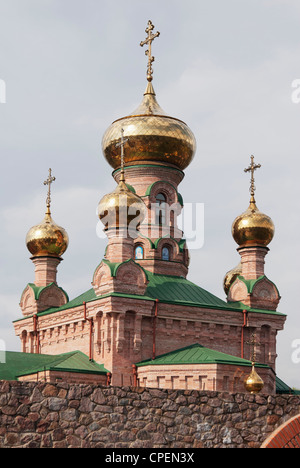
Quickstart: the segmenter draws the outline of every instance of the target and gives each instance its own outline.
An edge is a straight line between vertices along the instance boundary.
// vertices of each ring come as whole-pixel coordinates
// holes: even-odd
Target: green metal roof
[[[264,279],[268,280],[271,284],[273,284],[279,296],[280,296],[278,289],[274,282],[270,281],[265,275],[262,275],[256,279],[246,280],[243,276],[239,275],[236,278],[242,281],[246,285],[248,292],[248,293],[252,293],[253,291],[254,286],[259,282]]]
[[[162,303],[194,307],[232,311],[239,312],[244,309],[251,312],[284,316],[285,315],[275,311],[251,308],[240,302],[234,302],[228,303],[206,290],[183,277],[167,275],[155,274],[143,269],[149,282],[144,296],[114,292],[106,294],[102,296],[96,296],[93,288],[80,295],[59,308],[52,308],[38,314],[40,316],[46,315],[76,307],[82,306],[83,302],[91,302],[104,297],[120,297],[151,301],[157,299]],[[112,276],[116,275],[118,269],[122,263],[112,263],[106,260],[102,260],[109,266]],[[14,321],[17,322],[25,319],[23,318]]]
[[[217,351],[204,347],[198,343],[158,356],[153,360],[146,360],[136,364],[138,367],[152,365],[175,365],[204,364],[227,364],[251,367],[252,365],[251,361]],[[257,367],[264,368],[268,368],[269,366],[262,364],[256,364]]]
[[[149,296],[162,302],[179,303],[187,305],[196,305],[226,308],[228,307],[227,303],[199,286],[182,277],[154,274],[147,271],[147,275],[149,282],[146,293]]]
[[[27,287],[29,287],[33,290],[34,294],[36,300],[39,300],[40,295],[42,292],[43,291],[49,288],[54,285],[56,287],[62,291],[66,297],[69,302],[69,298],[68,295],[64,289],[58,286],[57,285],[56,283],[52,282],[46,286],[40,287],[37,286],[33,283],[28,283],[22,294],[22,296]]]
[[[279,394],[288,394],[299,395],[300,393],[300,391],[295,389],[293,389],[290,387],[285,383],[278,377],[276,377],[276,393]]]
[[[18,377],[28,375],[47,370],[54,370],[64,372],[82,373],[104,375],[108,372],[103,365],[98,364],[93,361],[89,361],[89,358],[84,353],[77,351],[56,355],[35,354],[18,352],[13,352],[7,351],[5,354],[5,363],[0,362],[0,380],[18,380]]]

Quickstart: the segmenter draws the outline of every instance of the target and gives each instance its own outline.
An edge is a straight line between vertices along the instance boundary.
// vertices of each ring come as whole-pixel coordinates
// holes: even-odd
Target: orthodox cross
[[[49,172],[49,174],[48,178],[44,183],[45,187],[46,185],[48,186],[48,190],[47,201],[46,200],[47,206],[47,214],[50,214],[51,196],[51,185],[56,179],[56,178],[52,176],[52,170],[50,167]]]
[[[121,132],[121,136],[120,143],[119,141],[116,145],[116,147],[121,147],[121,176],[120,181],[124,181],[124,151],[125,143],[129,140],[128,138],[124,138],[124,130],[122,127]]]
[[[140,43],[141,48],[142,47],[146,44],[148,44],[148,48],[145,52],[145,55],[149,56],[148,57],[147,78],[148,81],[151,82],[153,73],[152,64],[154,62],[155,58],[152,54],[152,43],[156,37],[159,37],[160,33],[161,32],[158,32],[154,34],[152,32],[155,26],[152,23],[150,19],[148,22],[148,26],[145,31],[148,35],[148,36],[145,40]]]
[[[256,189],[255,187],[254,174],[255,170],[261,167],[261,164],[255,164],[254,161],[254,157],[252,154],[251,159],[251,163],[249,167],[244,169],[244,172],[251,172],[251,178],[250,191],[251,197],[255,198],[254,197],[254,193]]]
[[[251,336],[251,340],[246,342],[246,344],[250,345],[251,353],[250,360],[251,358],[252,363],[255,363],[256,359],[256,348],[257,344],[259,347],[260,343],[258,343],[256,339],[256,335],[253,333]]]

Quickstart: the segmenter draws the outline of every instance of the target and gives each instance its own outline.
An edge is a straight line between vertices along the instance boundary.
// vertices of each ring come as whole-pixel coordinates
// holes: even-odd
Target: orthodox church
[[[272,219],[258,209],[255,198],[254,173],[259,167],[251,156],[251,165],[245,170],[251,174],[251,196],[248,208],[233,221],[232,234],[241,258],[240,264],[224,276],[226,302],[188,280],[189,258],[188,244],[177,222],[184,205],[179,189],[186,168],[192,163],[196,150],[195,137],[187,124],[165,112],[158,103],[153,85],[152,44],[159,33],[153,33],[154,25],[149,20],[146,32],[148,37],[139,45],[148,47],[147,85],[139,107],[129,114],[114,121],[106,131],[102,141],[103,155],[113,170],[115,189],[108,195],[99,194],[98,214],[107,237],[106,251],[91,274],[91,288],[71,301],[61,285],[57,285],[57,269],[70,242],[66,231],[54,222],[51,212],[51,185],[54,181],[51,170],[45,183],[48,187],[47,209],[44,220],[29,230],[26,241],[35,270],[35,279],[25,287],[21,297],[20,305],[23,316],[14,322],[15,334],[20,337],[22,353],[15,354],[26,366],[16,366],[14,356],[10,356],[11,368],[16,367],[14,374],[19,380],[50,380],[64,379],[70,382],[92,382],[120,386],[126,385],[157,388],[276,393],[279,381],[276,376],[276,335],[283,328],[287,316],[276,310],[281,299],[277,287],[264,273],[265,258],[274,234]]]

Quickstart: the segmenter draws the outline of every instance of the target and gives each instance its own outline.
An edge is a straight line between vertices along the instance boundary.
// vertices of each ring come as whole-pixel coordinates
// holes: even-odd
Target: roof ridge
[[[207,363],[226,364],[230,363],[234,365],[252,366],[252,361],[236,356],[224,353],[218,350],[207,348],[199,343],[195,343],[191,345],[171,351],[167,353],[160,355],[153,359],[144,360],[135,364],[138,366],[161,364],[169,365],[184,364],[203,364]],[[184,351],[192,350],[196,348],[200,348],[204,355],[197,356],[196,352],[190,356]],[[256,363],[256,367],[269,367],[267,364]],[[165,358],[170,357],[169,361]]]

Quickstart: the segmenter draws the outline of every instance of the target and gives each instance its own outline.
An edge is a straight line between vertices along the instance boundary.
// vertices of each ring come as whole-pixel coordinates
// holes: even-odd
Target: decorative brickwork
[[[299,422],[300,396],[291,395],[271,396],[265,394],[257,395],[200,391],[145,389],[126,387],[104,387],[92,385],[81,385],[61,383],[56,384],[0,381],[0,448],[166,448],[259,448],[270,435],[285,422],[296,416],[284,429],[293,428],[293,432],[289,436],[289,440],[298,440],[300,429]],[[281,428],[279,433],[282,438],[284,434]]]
[[[262,448],[300,448],[300,415],[299,415],[289,420],[281,426],[266,440],[262,446]]]
[[[213,391],[246,392],[244,382],[251,372],[251,367],[245,368],[234,365],[204,364],[186,365],[151,365],[138,368],[137,378],[141,386],[153,388],[172,389],[189,389]],[[257,370],[264,383],[264,391],[269,394],[275,394],[275,385],[274,374],[270,368]]]

